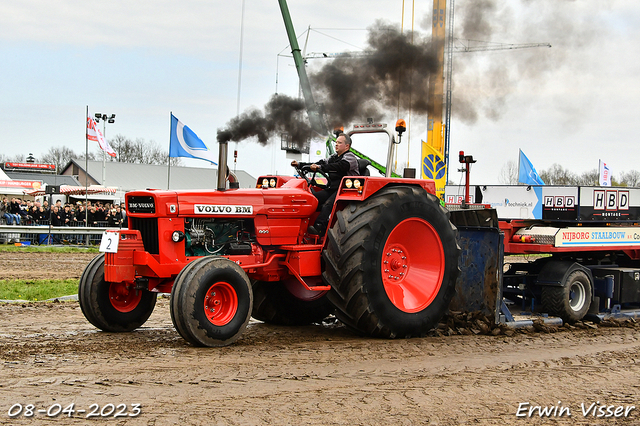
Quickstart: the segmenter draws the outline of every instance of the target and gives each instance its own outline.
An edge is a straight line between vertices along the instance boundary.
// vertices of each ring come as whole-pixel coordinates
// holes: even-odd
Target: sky
[[[298,96],[298,81],[278,3],[250,0],[243,1],[201,0],[166,1],[6,0],[0,3],[0,148],[4,156],[35,154],[36,158],[53,147],[66,146],[80,153],[85,151],[85,117],[87,105],[92,113],[116,113],[116,122],[106,126],[107,139],[119,134],[134,140],[140,138],[168,147],[171,112],[190,128],[213,150],[217,151],[216,133],[238,114],[253,108],[262,109],[274,93]],[[504,43],[549,43],[553,47],[454,54],[450,181],[462,182],[456,155],[461,149],[478,160],[472,167],[472,184],[499,184],[501,168],[509,161],[518,162],[518,149],[522,149],[539,172],[557,164],[578,174],[597,168],[601,158],[615,175],[638,168],[640,124],[640,3],[632,0],[597,1],[593,0],[456,0],[454,33],[457,38]],[[430,33],[432,1],[403,2],[399,0],[350,0],[343,3],[289,0],[289,7],[301,48],[311,52],[359,51],[367,47],[368,30],[378,22],[426,35]],[[265,146],[250,140],[230,144],[230,151],[238,150],[237,164],[229,157],[231,166],[257,176],[269,173],[292,174],[291,162],[276,139]],[[426,138],[427,117],[400,106],[400,114],[411,126],[398,149],[398,164],[420,168],[420,140]],[[379,162],[386,163],[386,140],[359,136],[353,146]],[[391,108],[385,121],[393,128],[399,108]],[[322,68],[324,59],[309,59],[309,72]],[[186,166],[209,167],[203,160],[184,160]]]

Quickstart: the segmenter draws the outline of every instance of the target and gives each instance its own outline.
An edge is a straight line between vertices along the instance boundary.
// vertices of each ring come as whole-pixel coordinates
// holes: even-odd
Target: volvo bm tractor
[[[361,165],[361,175],[342,178],[325,237],[310,234],[306,231],[317,215],[318,202],[311,190],[323,184],[307,166],[297,169],[298,176],[260,176],[255,187],[240,189],[226,181],[227,143],[220,143],[217,189],[200,191],[146,190],[126,193],[128,229],[105,231],[100,254],[88,264],[80,279],[79,300],[82,311],[89,322],[105,332],[127,332],[142,326],[152,313],[158,293],[170,293],[170,313],[175,328],[184,339],[197,346],[220,346],[230,344],[241,336],[251,317],[270,324],[301,325],[316,323],[333,314],[348,328],[360,334],[386,338],[401,338],[424,335],[436,325],[446,311],[455,291],[459,252],[456,229],[436,196],[434,181],[386,176],[367,176],[366,164]],[[390,172],[396,136],[382,125],[362,125],[347,134],[385,132],[389,137],[387,168]]]

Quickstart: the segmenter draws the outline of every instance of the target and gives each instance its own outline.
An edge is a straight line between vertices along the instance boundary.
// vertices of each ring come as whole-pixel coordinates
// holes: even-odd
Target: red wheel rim
[[[386,294],[394,305],[402,311],[409,313],[419,312],[431,304],[439,292],[444,273],[445,257],[440,237],[430,223],[420,218],[410,218],[399,223],[391,232],[385,244],[382,256],[382,280]]]
[[[232,285],[226,282],[217,282],[210,287],[205,294],[204,307],[205,314],[208,320],[215,326],[223,326],[229,323],[234,317],[238,308],[238,297],[236,292]]]
[[[125,313],[130,312],[138,306],[142,296],[142,290],[136,290],[132,283],[119,282],[121,283],[110,283],[109,290],[109,298],[112,305],[117,311]]]

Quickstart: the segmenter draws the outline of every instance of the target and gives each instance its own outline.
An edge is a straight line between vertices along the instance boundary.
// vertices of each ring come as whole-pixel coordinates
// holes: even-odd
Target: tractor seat
[[[357,160],[358,164],[359,172],[361,176],[370,176],[370,172],[367,167],[372,163],[368,160],[363,158],[360,158]]]

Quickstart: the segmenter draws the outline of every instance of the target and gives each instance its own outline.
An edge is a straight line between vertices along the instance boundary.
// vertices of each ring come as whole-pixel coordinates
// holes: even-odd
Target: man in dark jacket
[[[307,229],[310,234],[323,235],[326,230],[330,214],[337,194],[337,190],[343,177],[351,175],[359,175],[359,170],[357,158],[353,153],[349,151],[351,146],[351,140],[348,135],[341,133],[336,140],[335,145],[336,153],[326,160],[321,160],[315,163],[309,164],[312,171],[321,171],[327,174],[330,180],[330,187],[319,191],[314,191],[314,194],[318,200],[318,209],[320,212],[314,224]],[[307,165],[304,163],[299,163],[295,160],[290,164],[295,167]]]
[[[51,212],[50,218],[50,222],[52,226],[63,226],[65,225],[64,220],[64,216],[63,212],[61,212],[58,206],[56,205],[55,204]]]
[[[22,219],[23,213],[21,207],[21,201],[19,198],[13,197],[12,198],[10,205],[10,213],[12,214],[15,221],[16,225],[20,225]]]

